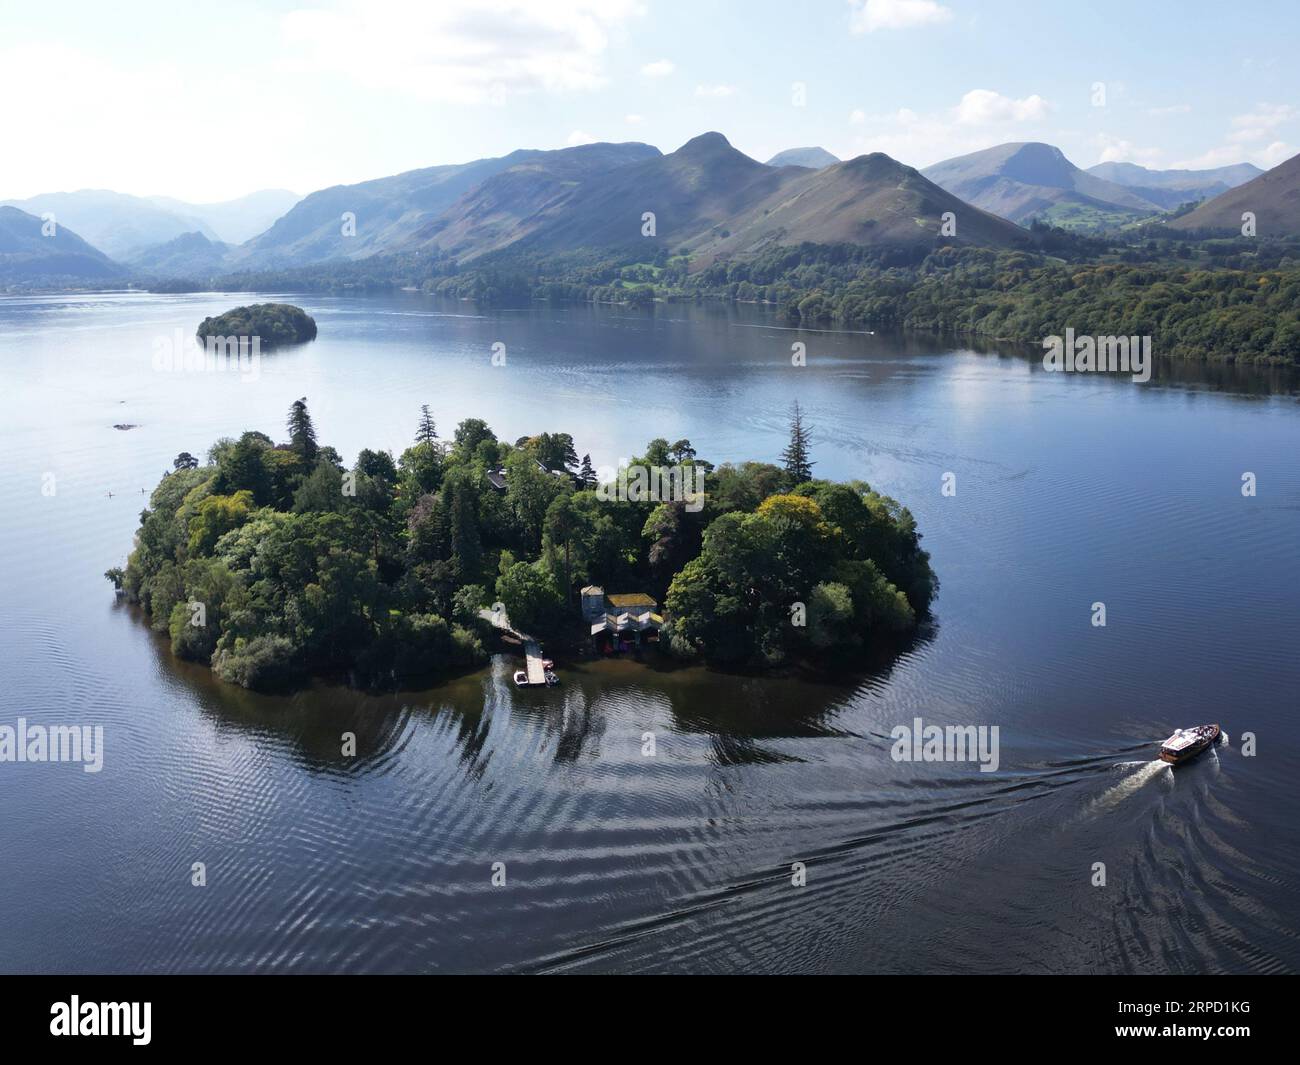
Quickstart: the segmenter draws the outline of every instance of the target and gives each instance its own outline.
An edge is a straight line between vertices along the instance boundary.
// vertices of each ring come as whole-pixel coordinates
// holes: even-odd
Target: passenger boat
[[[525,687],[529,686],[527,671],[521,670],[514,672],[513,677],[514,684],[518,687]]]
[[[1177,730],[1161,745],[1159,756],[1161,760],[1176,765],[1189,761],[1194,758],[1217,741],[1220,735],[1220,728],[1218,723]]]

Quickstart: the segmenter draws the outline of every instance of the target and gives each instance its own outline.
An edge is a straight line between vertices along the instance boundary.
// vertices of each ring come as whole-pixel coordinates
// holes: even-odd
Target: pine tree
[[[421,406],[421,417],[416,436],[416,443],[427,443],[432,444],[437,438],[435,423],[427,404]]]
[[[457,477],[450,480],[443,490],[444,495],[450,493],[450,502],[448,508],[451,560],[455,566],[459,580],[465,584],[477,579],[482,563],[482,546],[474,495],[462,478]]]
[[[581,466],[578,477],[581,488],[588,490],[594,490],[598,484],[598,478],[592,466],[589,454],[584,454],[582,458]]]
[[[318,450],[315,432],[306,405],[306,400],[303,396],[292,404],[287,424],[290,436],[290,444],[293,450],[308,463],[314,462]]]
[[[812,479],[812,463],[809,459],[810,430],[803,425],[801,408],[796,400],[793,405],[790,423],[790,442],[781,454],[785,470],[794,485],[806,482]]]
[[[564,468],[571,471],[580,464],[576,452],[571,434],[564,433],[559,435],[559,444],[563,460]]]

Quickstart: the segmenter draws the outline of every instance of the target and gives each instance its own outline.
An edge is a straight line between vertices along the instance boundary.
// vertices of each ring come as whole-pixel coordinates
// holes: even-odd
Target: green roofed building
[[[643,593],[610,594],[605,597],[608,605],[611,609],[619,611],[630,611],[642,608],[653,610],[657,609],[657,601],[652,597]]]
[[[592,585],[582,588],[581,595],[583,615],[590,625],[591,639],[596,650],[609,654],[638,647],[647,642],[656,642],[664,619],[657,612],[658,603],[653,597],[643,593],[625,593],[606,595],[601,587]]]

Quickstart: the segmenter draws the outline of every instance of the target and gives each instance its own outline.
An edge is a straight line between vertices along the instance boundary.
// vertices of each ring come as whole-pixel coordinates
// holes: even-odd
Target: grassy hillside
[[[483,159],[464,164],[426,168],[348,186],[337,186],[310,194],[260,236],[242,246],[231,257],[232,269],[263,269],[306,264],[339,258],[358,259],[400,251],[411,239],[467,194],[498,173],[564,152],[585,153],[581,148],[549,152],[522,150],[500,158]],[[641,143],[597,146],[620,155],[625,163],[659,155],[658,150]],[[355,231],[349,235],[343,222],[345,213],[355,218]]]
[[[1103,179],[1074,166],[1058,149],[1045,143],[1010,143],[940,162],[923,170],[924,176],[960,198],[987,211],[1019,223],[1051,218],[1058,224],[1069,223],[1072,227],[1090,229],[1097,225],[1109,225],[1112,218],[1126,219],[1158,213],[1163,208],[1125,187]]]
[[[1254,213],[1257,234],[1259,238],[1300,237],[1300,154],[1250,181],[1203,204],[1195,210],[1169,223],[1172,229],[1185,231],[1210,231],[1241,232],[1244,212]]]

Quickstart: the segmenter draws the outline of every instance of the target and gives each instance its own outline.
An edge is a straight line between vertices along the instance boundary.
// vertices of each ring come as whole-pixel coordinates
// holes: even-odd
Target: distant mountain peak
[[[713,158],[730,153],[744,155],[733,147],[724,135],[715,131],[710,131],[698,135],[690,139],[672,154],[682,158]]]
[[[721,147],[731,147],[730,142],[722,133],[715,131],[707,131],[692,138],[685,143],[680,150],[712,146]]]
[[[1157,213],[1162,207],[1142,193],[1091,174],[1075,166],[1058,147],[1041,142],[1010,142],[936,163],[922,171],[922,175],[969,203],[1024,225],[1038,217],[1059,225],[1096,229]]]
[[[877,151],[856,156],[839,165],[859,170],[875,170],[887,168],[892,169],[910,169],[897,160],[885,153]]]
[[[839,163],[839,158],[819,146],[812,146],[788,149],[778,153],[768,160],[766,165],[775,167],[784,166],[798,166],[814,169],[820,169]]]
[[[1072,187],[1074,175],[1078,170],[1058,147],[1042,142],[1024,142],[1005,145],[1010,150],[1000,171],[1004,176],[1027,183],[1062,188]]]

